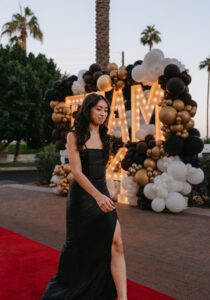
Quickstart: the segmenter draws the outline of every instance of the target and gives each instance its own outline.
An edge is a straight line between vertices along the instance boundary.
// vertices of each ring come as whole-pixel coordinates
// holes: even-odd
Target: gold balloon
[[[63,167],[63,171],[64,169],[65,173],[70,173],[71,171],[70,165],[68,164],[64,164]]]
[[[165,124],[170,125],[174,124],[176,117],[177,112],[175,108],[167,106],[168,107],[164,107],[160,110],[159,117],[160,121]]]
[[[100,91],[110,91],[112,88],[112,83],[111,79],[109,75],[103,75],[99,77],[97,81],[97,86]]]
[[[73,176],[72,173],[69,173],[67,176],[67,181],[69,182],[73,180]]]
[[[71,113],[71,111],[70,107],[66,107],[64,108],[63,109],[63,114],[67,115]]]
[[[190,105],[188,105],[185,107],[187,111],[190,111],[192,108],[192,106]]]
[[[179,124],[177,125],[171,125],[170,128],[172,132],[179,132],[183,130],[183,125]]]
[[[110,73],[110,77],[113,78],[118,78],[118,71],[116,70],[112,70]]]
[[[178,111],[182,111],[184,109],[185,105],[183,101],[178,99],[176,100],[174,100],[173,105],[174,108]]]
[[[157,140],[156,142],[156,146],[161,146],[163,143],[163,141],[161,140]]]
[[[53,112],[52,117],[53,122],[58,123],[62,122],[63,120],[63,115],[58,113],[54,113]]]
[[[50,106],[53,110],[55,107],[59,102],[54,100],[53,100],[51,101],[50,102]]]
[[[156,146],[152,148],[152,157],[155,157],[156,158],[160,156],[160,150],[158,146]]]
[[[194,126],[194,120],[192,119],[187,123],[185,125],[185,129],[189,130],[193,128]]]
[[[183,138],[187,138],[189,135],[189,133],[187,132],[185,133],[181,133],[181,137]]]
[[[181,116],[182,124],[184,124],[190,121],[191,117],[188,111],[185,110],[181,112]]]
[[[165,152],[164,148],[161,148],[160,151],[160,155],[164,155],[165,153]]]
[[[118,75],[119,79],[124,80],[126,79],[127,75],[127,71],[125,66],[121,66],[118,71]]]
[[[173,101],[169,99],[170,100],[166,100],[166,104],[170,106],[172,105]]]
[[[68,108],[69,106],[64,102],[60,102],[58,106],[61,108]]]
[[[149,148],[146,153],[148,155],[146,156],[151,156],[152,152],[151,148],[150,150]]]
[[[146,169],[149,168],[155,169],[156,167],[156,163],[153,159],[147,158],[149,159],[145,159],[144,164],[144,166]]]
[[[146,185],[149,181],[149,179],[147,175],[147,171],[145,169],[142,169],[138,170],[134,176],[134,180],[138,185],[142,187]]]
[[[107,67],[107,69],[109,73],[113,70],[118,70],[118,65],[115,63],[109,63]]]
[[[125,85],[124,81],[120,80],[118,80],[115,87],[117,89],[115,90],[122,89],[123,89]]]

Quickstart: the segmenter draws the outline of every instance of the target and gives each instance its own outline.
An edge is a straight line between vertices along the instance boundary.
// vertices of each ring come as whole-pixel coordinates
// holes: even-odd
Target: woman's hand
[[[103,212],[109,212],[116,208],[115,207],[114,203],[110,198],[103,194],[100,195],[100,196],[96,198],[96,201],[98,205]]]

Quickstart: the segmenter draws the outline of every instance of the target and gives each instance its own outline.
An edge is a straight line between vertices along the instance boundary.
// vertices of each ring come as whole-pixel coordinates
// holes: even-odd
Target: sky
[[[160,31],[162,42],[153,47],[161,49],[166,57],[178,59],[185,65],[192,77],[192,81],[189,87],[192,97],[198,104],[198,109],[195,119],[195,126],[200,130],[203,137],[206,135],[206,110],[207,88],[207,71],[198,68],[200,62],[210,55],[210,19],[209,15],[210,9],[210,0],[194,1],[196,0],[151,0],[147,1],[137,0],[110,0],[110,62],[115,62],[121,66],[121,52],[125,51],[125,64],[134,63],[136,60],[143,59],[145,54],[148,52],[148,48],[139,43],[140,35],[147,25],[155,25],[156,29]],[[38,18],[41,29],[44,34],[44,40],[43,44],[29,37],[27,41],[27,50],[35,54],[42,53],[48,57],[53,59],[63,73],[76,74],[82,69],[88,69],[91,64],[95,62],[95,0],[61,0],[57,1],[49,0],[0,0],[0,29],[4,23],[11,20],[12,14],[19,12],[19,3],[23,6],[29,6]],[[8,40],[5,36],[1,41],[4,46]]]

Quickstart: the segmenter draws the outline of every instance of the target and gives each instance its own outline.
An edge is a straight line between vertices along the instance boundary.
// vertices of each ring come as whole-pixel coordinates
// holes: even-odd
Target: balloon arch
[[[111,101],[111,112],[108,124],[108,133],[112,135],[119,144],[109,162],[107,169],[107,184],[111,197],[122,203],[137,205],[144,201],[156,212],[161,212],[166,208],[170,211],[176,213],[183,211],[188,206],[188,196],[192,189],[192,185],[201,183],[205,177],[203,171],[197,167],[198,155],[204,147],[199,131],[194,126],[194,118],[197,108],[197,104],[190,95],[188,86],[191,82],[191,78],[184,66],[176,59],[165,58],[163,52],[157,48],[146,54],[143,61],[138,61],[131,65],[118,67],[115,63],[111,63],[107,66],[107,70],[102,70],[98,64],[92,64],[88,70],[81,70],[77,76],[74,75],[62,81],[56,81],[51,89],[46,91],[46,98],[53,110],[52,119],[57,125],[52,134],[56,145],[61,154],[61,164],[55,167],[51,181],[51,185],[55,193],[66,195],[72,178],[70,167],[67,160],[66,137],[69,127],[73,124],[75,116],[86,95],[91,92],[100,93],[106,96]]]

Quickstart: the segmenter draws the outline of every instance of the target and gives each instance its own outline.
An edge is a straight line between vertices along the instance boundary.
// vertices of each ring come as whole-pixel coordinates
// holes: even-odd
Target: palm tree
[[[95,22],[96,30],[96,62],[102,66],[102,69],[106,69],[107,66],[109,62],[109,16],[110,4],[110,0],[96,0],[96,4],[95,8],[96,12],[96,24]]]
[[[206,117],[207,116],[206,130],[207,140],[209,137],[209,95],[210,79],[210,56],[208,57],[200,63],[199,68],[200,69],[208,68],[207,69],[208,73],[208,77],[207,92],[207,108],[206,115],[207,113]]]
[[[151,51],[152,48],[154,43],[158,43],[161,42],[160,34],[161,34],[160,32],[155,29],[155,25],[149,26],[151,25],[148,25],[145,30],[142,31],[140,41],[144,46],[147,45],[149,45],[149,50]]]
[[[29,7],[25,7],[22,9],[21,5],[20,8],[20,13],[14,14],[11,21],[4,24],[2,28],[2,32],[0,36],[7,35],[10,37],[10,44],[19,43],[23,49],[26,49],[26,42],[28,34],[28,33],[32,35],[34,39],[40,40],[42,43],[43,39],[43,34],[39,26],[37,17],[34,14]]]

